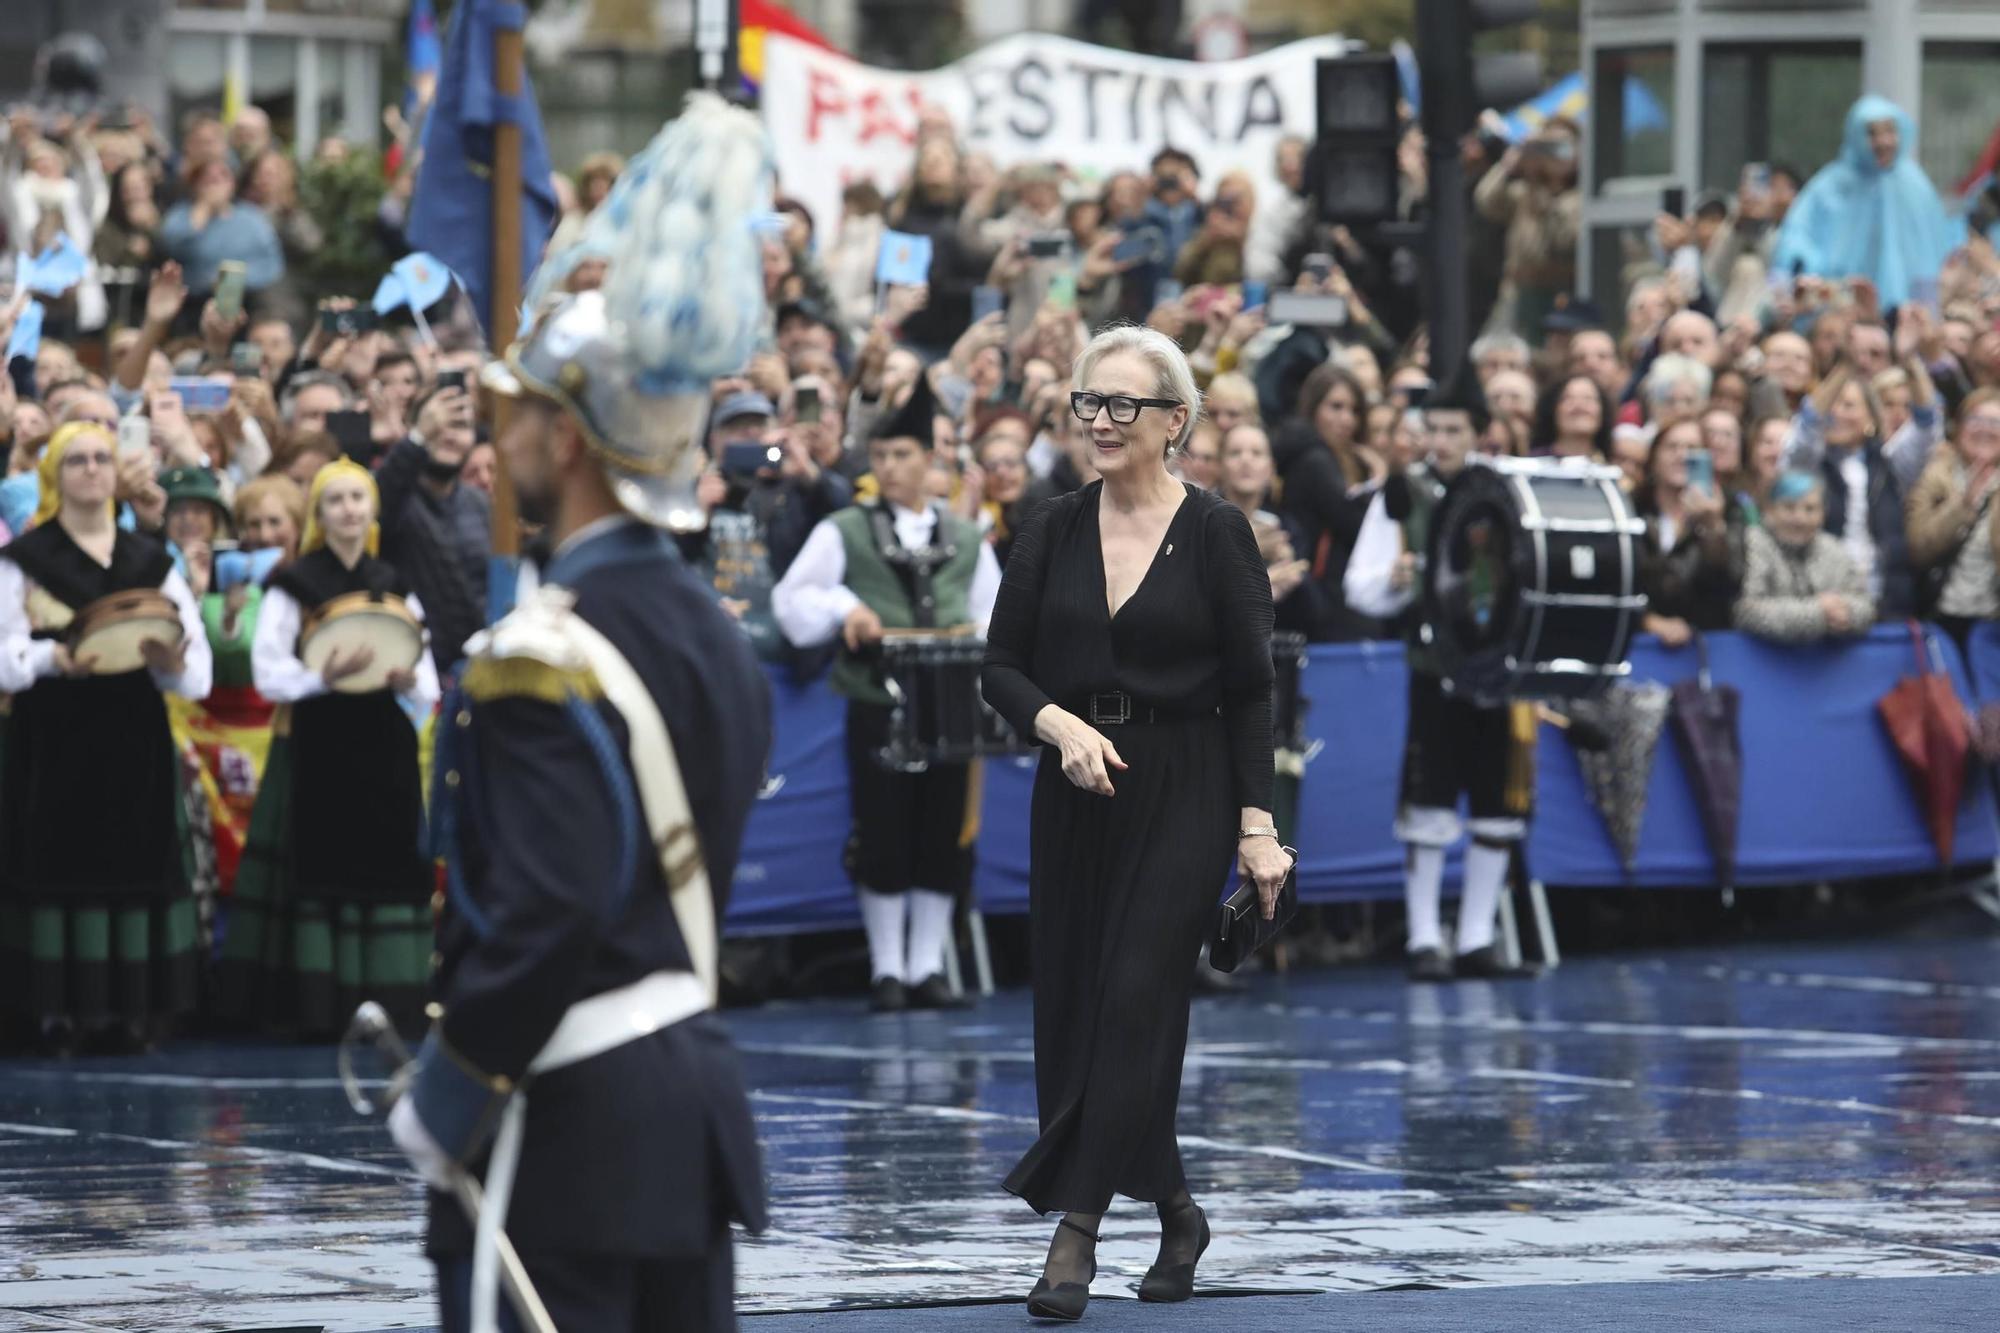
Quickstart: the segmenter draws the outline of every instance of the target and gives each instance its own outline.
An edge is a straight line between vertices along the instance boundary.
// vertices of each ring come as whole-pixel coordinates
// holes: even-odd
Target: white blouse
[[[30,689],[39,679],[60,674],[55,661],[56,639],[34,639],[26,603],[32,584],[18,564],[0,558],[0,692],[17,693]],[[175,605],[183,630],[183,669],[177,674],[151,673],[160,691],[199,701],[207,696],[212,685],[213,659],[197,599],[179,571],[169,571],[159,588]]]
[[[303,616],[299,602],[287,592],[274,587],[266,589],[262,596],[252,646],[252,673],[257,692],[272,703],[291,703],[332,692],[322,675],[305,664],[296,653]],[[430,651],[424,651],[414,669],[416,679],[411,689],[400,693],[421,716],[437,704],[441,691]],[[409,610],[420,622],[424,619],[421,604],[413,594],[405,600]]]

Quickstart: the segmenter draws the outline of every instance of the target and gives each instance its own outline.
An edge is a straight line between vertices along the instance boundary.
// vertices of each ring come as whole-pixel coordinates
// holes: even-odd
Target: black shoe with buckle
[[[947,979],[941,974],[935,974],[907,989],[908,1008],[953,1011],[968,1009],[972,1006],[969,999],[953,994]]]
[[[1458,979],[1514,980],[1535,978],[1540,975],[1540,969],[1532,965],[1516,965],[1502,962],[1494,946],[1488,945],[1458,955],[1453,968]]]
[[[1443,982],[1453,980],[1455,975],[1452,961],[1440,950],[1433,947],[1411,952],[1406,959],[1406,968],[1410,980],[1420,982]]]

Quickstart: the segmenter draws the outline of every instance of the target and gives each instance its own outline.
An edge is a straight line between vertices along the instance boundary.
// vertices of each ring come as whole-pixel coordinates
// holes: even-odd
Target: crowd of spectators
[[[1421,403],[1433,380],[1418,255],[1404,230],[1321,226],[1304,195],[1309,145],[1289,138],[1276,147],[1273,193],[1239,170],[1205,180],[1191,157],[1170,147],[1104,180],[1082,180],[1056,160],[1003,167],[961,143],[946,115],[924,114],[906,180],[890,193],[856,182],[832,219],[782,197],[763,250],[770,337],[741,372],[717,381],[699,500],[710,523],[682,543],[767,659],[810,673],[825,662],[785,642],[769,596],[820,517],[874,494],[866,447],[871,425],[928,375],[940,406],[928,489],[987,535],[1001,561],[1034,505],[1092,480],[1088,436],[1066,401],[1073,363],[1093,330],[1118,319],[1142,322],[1180,341],[1204,390],[1203,420],[1176,465],[1185,479],[1223,494],[1252,518],[1284,627],[1323,643],[1396,633],[1346,606],[1341,576],[1373,491],[1426,452]],[[1894,304],[1875,273],[1814,273],[1787,222],[1807,178],[1783,164],[1748,167],[1735,194],[1699,196],[1687,216],[1663,215],[1627,257],[1623,307],[1576,296],[1578,126],[1557,118],[1520,144],[1467,140],[1476,367],[1493,414],[1479,446],[1491,455],[1595,458],[1618,467],[1646,525],[1647,628],[1669,644],[1731,626],[1791,642],[1857,634],[1877,619],[1932,615],[1957,634],[2000,613],[2000,533],[1992,516],[2000,459],[2000,259],[1979,235],[1953,246],[1929,273],[1898,272]],[[351,318],[364,291],[318,292],[293,280],[330,225],[299,206],[296,158],[254,106],[231,124],[197,113],[171,143],[141,114],[117,127],[16,113],[1,160],[7,249],[39,255],[62,238],[95,262],[51,307],[39,349],[0,377],[0,441],[8,450],[0,522],[19,533],[36,509],[36,458],[56,426],[84,418],[120,428],[119,495],[126,522],[166,538],[195,593],[227,602],[215,625],[238,638],[248,590],[220,584],[223,550],[295,552],[305,487],[323,463],[346,454],[373,468],[381,491],[382,546],[426,607],[436,668],[448,677],[485,612],[492,454],[473,384],[486,350],[476,328],[446,317],[422,333]],[[576,238],[622,164],[604,153],[583,163],[550,249]],[[927,283],[880,286],[875,257],[890,232],[931,239]],[[1424,144],[1412,126],[1399,156],[1404,220],[1428,209]],[[1280,291],[1337,297],[1334,323],[1275,323],[1270,298]],[[223,263],[245,267],[244,310],[228,315],[215,298]],[[1898,167],[1907,151],[1866,122],[1865,150]],[[570,291],[607,281],[601,260],[568,272]],[[385,221],[407,201],[407,168],[384,194]],[[187,400],[196,381],[212,381],[222,405]],[[5,308],[3,337],[24,310],[25,291]]]

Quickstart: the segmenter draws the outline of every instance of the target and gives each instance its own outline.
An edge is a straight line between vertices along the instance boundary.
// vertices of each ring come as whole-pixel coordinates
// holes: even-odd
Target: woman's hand
[[[398,693],[408,693],[416,687],[417,678],[415,670],[411,668],[399,668],[387,672],[385,683],[392,690]]]
[[[1256,884],[1263,918],[1268,921],[1274,919],[1278,895],[1293,865],[1293,858],[1274,837],[1260,834],[1239,840],[1238,869],[1243,878]]]
[[[331,652],[321,673],[323,681],[329,688],[333,688],[341,681],[356,675],[373,664],[375,655],[372,647],[362,646],[355,649],[350,656],[343,658],[338,650]]]
[[[1289,559],[1268,567],[1274,603],[1281,602],[1303,585],[1310,568],[1309,562],[1302,559]]]
[[[170,645],[155,639],[145,639],[139,645],[141,656],[146,666],[155,673],[168,676],[179,676],[185,668],[185,643]]]
[[[1065,776],[1080,789],[1109,797],[1116,794],[1110,779],[1110,769],[1125,771],[1128,767],[1110,741],[1094,727],[1058,706],[1052,704],[1044,707],[1035,720],[1035,732],[1044,742],[1058,747]]]
[[[53,650],[52,661],[56,671],[63,676],[70,678],[81,678],[89,676],[94,669],[96,660],[93,655],[73,656],[66,645],[57,642]]]

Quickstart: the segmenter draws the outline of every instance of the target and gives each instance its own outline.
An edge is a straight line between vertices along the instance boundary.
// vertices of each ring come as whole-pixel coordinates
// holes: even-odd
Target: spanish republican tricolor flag
[[[739,0],[739,66],[743,81],[752,94],[758,93],[763,80],[764,40],[767,32],[778,32],[829,51],[834,49],[822,34],[775,0]]]

